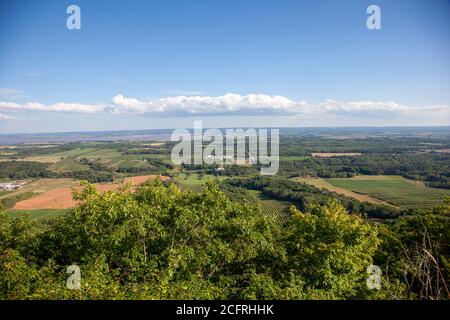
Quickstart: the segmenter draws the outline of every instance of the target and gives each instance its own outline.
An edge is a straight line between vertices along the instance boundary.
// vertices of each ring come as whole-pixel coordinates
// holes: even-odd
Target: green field
[[[382,200],[393,205],[402,207],[421,208],[429,208],[441,203],[446,196],[450,196],[450,190],[439,189],[426,187],[423,183],[411,180],[398,176],[358,176],[351,178],[334,178],[325,180],[336,187],[346,189],[354,192],[368,195]]]
[[[279,157],[281,161],[303,161],[309,158],[308,156],[281,156]]]
[[[11,193],[11,191],[0,191],[0,197],[4,195],[7,195]]]
[[[274,218],[280,226],[284,225],[286,223],[290,216],[289,210],[290,204],[289,202],[271,199],[265,196],[261,191],[255,190],[248,190],[248,192],[256,198],[259,202],[262,213]]]
[[[74,157],[81,156],[85,154],[89,153],[97,149],[93,148],[76,148],[71,150],[53,153],[52,153],[47,156],[52,157],[56,157],[54,156],[61,157]]]
[[[86,154],[95,150],[97,150],[93,148],[76,148],[71,150],[46,154],[42,155],[30,156],[18,160],[35,161],[40,162],[57,163],[64,160],[64,159],[68,159],[72,158],[73,159],[77,157],[83,157],[85,153]]]
[[[130,160],[138,159],[142,159],[142,156],[136,155],[123,155],[116,149],[93,149],[92,151],[83,154],[82,157],[88,159],[97,160],[109,167],[117,167],[124,164],[125,161]]]
[[[50,170],[57,172],[74,171],[80,171],[89,169],[90,168],[86,165],[81,164],[76,162],[73,157],[68,157],[70,158],[65,158],[56,163],[55,163],[50,166]]]
[[[29,215],[31,219],[41,220],[48,219],[53,219],[57,217],[61,216],[65,214],[70,210],[68,209],[48,209],[26,210],[17,210],[11,209],[6,211],[8,215],[14,218],[21,217],[19,216]]]
[[[217,177],[210,175],[202,175],[194,173],[181,173],[172,180],[183,189],[192,190],[190,191],[200,192],[202,189],[204,184],[208,181],[216,179],[221,180],[225,179],[225,177]]]

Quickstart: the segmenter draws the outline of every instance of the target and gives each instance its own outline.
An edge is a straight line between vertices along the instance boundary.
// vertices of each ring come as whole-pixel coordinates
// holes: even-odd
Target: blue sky
[[[47,1],[1,0],[0,8],[0,133],[192,127],[194,119],[203,119],[206,127],[259,126],[450,125],[450,2],[445,0],[335,1],[196,0],[122,1]],[[366,9],[371,3],[381,7],[382,30],[369,30],[366,26]],[[81,9],[81,30],[66,29],[66,7],[76,3]]]

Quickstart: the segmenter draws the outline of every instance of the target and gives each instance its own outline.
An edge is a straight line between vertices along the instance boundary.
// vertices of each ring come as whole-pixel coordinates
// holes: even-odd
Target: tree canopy
[[[384,267],[394,251],[385,248],[389,241],[396,241],[392,233],[403,225],[381,227],[365,220],[356,214],[349,214],[341,204],[334,200],[313,206],[305,212],[291,207],[292,218],[282,227],[249,202],[233,202],[213,183],[207,183],[201,193],[182,191],[174,184],[154,180],[146,183],[133,192],[125,188],[100,194],[93,185],[86,184],[82,192],[74,195],[81,203],[66,215],[55,220],[40,222],[31,220],[26,216],[14,219],[0,212],[0,298],[5,299],[361,299],[394,297],[403,298],[414,295],[414,287],[407,293],[407,284],[401,282],[398,274],[392,278],[384,277],[382,290],[369,290],[366,285],[367,269],[376,260]],[[66,287],[68,265],[79,265],[81,272],[81,288],[75,291]],[[445,215],[448,227],[448,205],[429,215]],[[448,246],[440,249],[440,257],[448,256]],[[446,231],[427,229],[433,234]]]

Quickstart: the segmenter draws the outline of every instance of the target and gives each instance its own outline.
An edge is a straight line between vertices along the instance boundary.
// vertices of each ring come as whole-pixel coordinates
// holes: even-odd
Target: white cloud
[[[12,102],[6,102],[0,101],[0,110],[18,110],[41,111],[48,111],[71,112],[88,113],[92,113],[105,112],[106,107],[102,105],[94,105],[71,103],[65,103],[45,104],[33,102],[21,104],[16,103]]]
[[[228,93],[221,96],[177,96],[167,97],[155,100],[143,101],[133,98],[128,98],[121,95],[115,96],[112,101],[114,105],[126,112],[135,111],[143,113],[165,113],[163,112],[173,113],[177,112],[191,114],[212,114],[235,113],[246,111],[281,111],[293,111],[298,104],[291,100],[282,96],[273,96],[261,94],[253,94],[243,95]]]
[[[22,90],[15,89],[9,88],[0,88],[0,98],[3,98],[7,100],[22,99],[27,97]]]
[[[31,72],[27,73],[27,76],[32,77],[36,77],[44,74],[42,73],[44,72]]]
[[[450,106],[446,105],[414,106],[405,106],[394,102],[372,101],[363,101],[341,102],[333,100],[326,100],[325,102],[319,103],[319,107],[317,109],[326,114],[357,115],[396,115],[406,117],[411,117],[430,116],[441,117],[441,119],[448,119],[450,122]]]
[[[333,100],[326,100],[321,102],[295,101],[279,95],[253,94],[242,95],[230,93],[219,96],[194,95],[196,96],[181,95],[164,97],[159,99],[143,100],[125,96],[120,94],[113,97],[111,103],[99,104],[83,104],[62,102],[51,104],[45,104],[34,102],[20,104],[12,102],[0,102],[0,110],[13,111],[23,110],[55,112],[100,113],[118,113],[149,114],[155,116],[162,116],[205,115],[209,116],[220,115],[295,115],[311,118],[318,117],[331,119],[337,117],[354,118],[387,119],[394,118],[406,120],[411,119],[437,121],[450,123],[450,109],[449,105],[409,106],[390,101],[353,101],[345,102]]]
[[[0,121],[11,120],[16,120],[17,118],[15,117],[3,114],[0,113]]]
[[[22,93],[22,91],[20,90],[8,88],[0,88],[0,95],[4,96],[11,95],[17,95]]]
[[[365,111],[383,111],[392,112],[405,111],[409,108],[393,102],[369,101],[358,101],[346,102],[346,103],[334,100],[327,100],[319,104],[320,108],[325,111],[332,112],[340,111],[344,112]]]
[[[179,96],[167,97],[155,100],[144,101],[134,98],[129,98],[119,94],[113,98],[112,103],[118,112],[132,112],[157,114],[173,113],[198,115],[249,114],[292,114],[314,116],[329,116],[333,115],[356,116],[401,116],[405,117],[432,116],[450,120],[450,107],[446,105],[416,107],[402,105],[391,101],[387,102],[381,101],[355,101],[345,102],[333,100],[326,100],[322,102],[296,101],[277,95],[254,94],[242,95],[229,93],[221,96]]]

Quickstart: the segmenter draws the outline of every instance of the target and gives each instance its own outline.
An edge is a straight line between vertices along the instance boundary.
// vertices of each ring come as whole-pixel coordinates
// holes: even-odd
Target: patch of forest
[[[369,154],[351,157],[333,157],[327,158],[313,157],[309,157],[300,161],[293,160],[289,161],[280,161],[280,167],[279,174],[292,177],[297,176],[315,176],[323,178],[345,178],[352,177],[356,175],[399,175],[414,180],[425,181],[427,186],[432,187],[450,189],[450,154],[426,153],[428,154]]]

